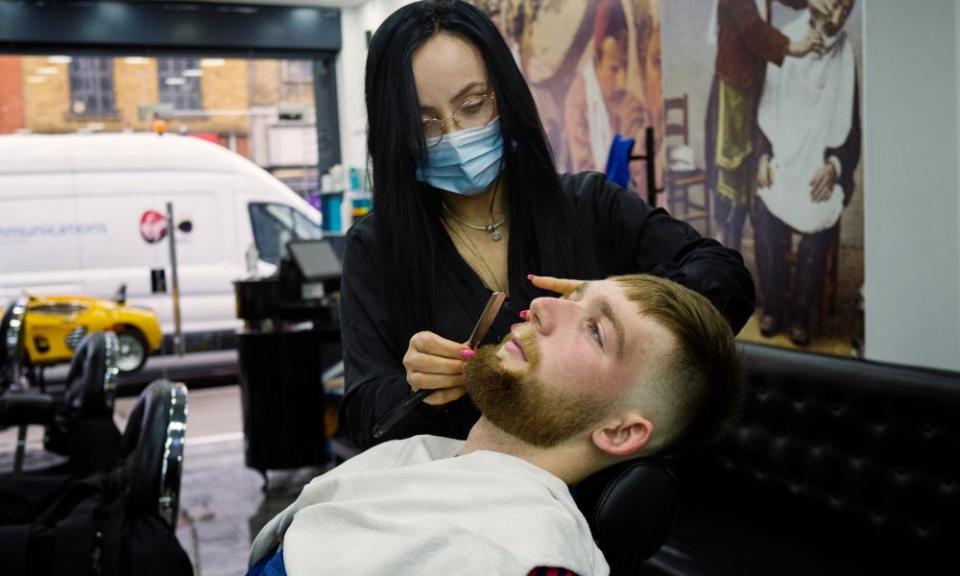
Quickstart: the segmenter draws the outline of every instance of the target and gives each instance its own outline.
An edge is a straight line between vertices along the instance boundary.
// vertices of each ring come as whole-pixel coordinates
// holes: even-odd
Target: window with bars
[[[107,115],[116,113],[113,71],[113,58],[107,57],[73,57],[70,62],[69,69],[71,100],[71,111],[78,115]]]
[[[198,59],[190,57],[170,57],[168,58],[158,58],[159,101],[163,103],[172,104],[175,110],[203,110],[200,83],[200,73]]]

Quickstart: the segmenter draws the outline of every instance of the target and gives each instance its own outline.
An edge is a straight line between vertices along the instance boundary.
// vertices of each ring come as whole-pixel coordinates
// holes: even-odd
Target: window
[[[321,228],[292,207],[280,204],[251,204],[249,208],[255,243],[260,260],[277,265],[284,254],[286,245],[290,240],[311,239],[317,239],[322,237]]]
[[[312,60],[281,60],[280,65],[280,93],[281,101],[306,103],[310,101],[313,95],[313,85],[314,77]]]
[[[200,77],[202,73],[199,67],[198,58],[186,57],[179,57],[175,58],[158,58],[159,101],[163,103],[172,104],[175,110],[203,110],[200,86]]]
[[[308,60],[281,60],[281,81],[287,83],[313,83],[313,70],[312,61]]]
[[[69,74],[70,78],[71,102],[71,111],[78,115],[108,115],[116,112],[115,103],[113,69],[113,58],[105,57],[73,57],[70,62]]]

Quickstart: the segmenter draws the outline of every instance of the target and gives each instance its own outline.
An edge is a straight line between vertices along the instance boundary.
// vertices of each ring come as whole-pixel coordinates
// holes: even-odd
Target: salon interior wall
[[[926,0],[922,3],[899,0],[865,0],[865,163],[868,195],[865,200],[865,352],[869,359],[960,371],[960,191],[960,53],[960,4],[952,0]]]
[[[960,191],[960,4],[952,0],[926,0],[922,3],[899,0],[860,0],[864,22],[863,66],[865,147],[863,167],[868,194],[864,194],[865,342],[865,356],[873,360],[960,371]],[[342,11],[342,45],[338,65],[342,157],[345,165],[364,165],[366,157],[363,75],[366,56],[366,30],[374,30],[390,13],[412,0],[370,0]],[[690,26],[691,34],[701,32],[705,26]],[[668,66],[663,67],[681,71],[683,66]]]
[[[338,96],[340,107],[341,157],[344,165],[360,167],[365,165],[367,157],[366,138],[366,114],[364,100],[364,75],[367,52],[366,31],[373,32],[388,15],[413,0],[369,0],[354,7],[343,8],[341,13],[342,47],[337,60]]]

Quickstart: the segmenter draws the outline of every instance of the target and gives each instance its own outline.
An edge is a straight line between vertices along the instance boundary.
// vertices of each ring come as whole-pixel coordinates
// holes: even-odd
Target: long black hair
[[[372,166],[376,243],[375,254],[379,264],[392,283],[387,290],[397,305],[413,306],[413,325],[403,327],[407,330],[428,328],[432,324],[429,311],[435,289],[438,244],[440,209],[440,193],[416,181],[415,169],[427,156],[412,65],[414,51],[438,32],[452,33],[472,43],[483,56],[489,82],[496,94],[504,147],[502,181],[507,191],[511,242],[518,242],[531,273],[577,278],[593,277],[596,271],[587,240],[579,233],[572,206],[563,197],[551,150],[531,93],[509,49],[493,22],[479,9],[461,0],[424,0],[401,7],[383,22],[370,41],[365,80],[366,104],[368,119],[368,149]]]

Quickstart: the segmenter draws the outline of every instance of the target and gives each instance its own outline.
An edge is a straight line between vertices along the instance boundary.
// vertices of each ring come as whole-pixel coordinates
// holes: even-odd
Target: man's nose
[[[834,10],[830,18],[831,22],[835,28],[839,28],[843,19],[843,11],[838,6],[838,9]]]
[[[534,325],[535,329],[542,335],[548,335],[558,329],[569,318],[574,318],[577,304],[570,300],[564,298],[548,297],[541,297],[533,300],[530,306],[531,315],[530,320]]]

